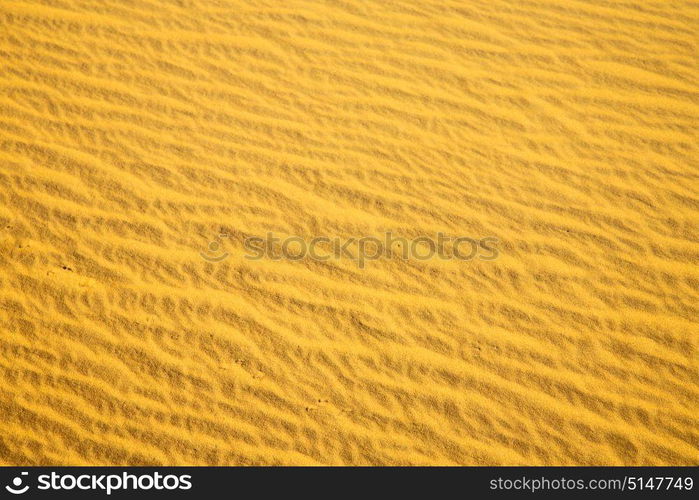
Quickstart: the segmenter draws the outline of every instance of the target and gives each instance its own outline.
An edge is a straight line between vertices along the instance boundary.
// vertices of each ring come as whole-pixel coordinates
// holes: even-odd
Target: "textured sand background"
[[[1,0],[0,9],[0,463],[7,464],[695,464],[699,463],[699,299],[699,5],[690,1],[428,0],[321,1]],[[497,261],[378,260],[361,270],[353,260],[247,261],[242,239],[266,234],[341,237],[381,234],[387,231],[410,238],[437,233],[500,239]],[[219,250],[231,255],[217,264],[199,256],[222,231],[230,235]]]

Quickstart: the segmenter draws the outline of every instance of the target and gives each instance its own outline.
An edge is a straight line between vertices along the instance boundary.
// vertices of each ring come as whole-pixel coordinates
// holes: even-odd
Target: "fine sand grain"
[[[699,57],[699,7],[692,1],[570,0],[1,0],[0,16],[0,464],[49,464],[530,464],[699,464]],[[383,235],[388,231],[408,239],[442,234],[499,240],[497,260],[379,258],[359,266],[352,259],[247,260],[244,238],[267,235],[340,238]]]

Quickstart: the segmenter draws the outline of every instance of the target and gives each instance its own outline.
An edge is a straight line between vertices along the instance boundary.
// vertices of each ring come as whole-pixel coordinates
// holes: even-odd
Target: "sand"
[[[690,1],[428,0],[314,1],[2,0],[0,15],[0,463],[8,465],[364,464],[617,465],[699,463],[699,162],[699,7]],[[246,259],[245,238],[274,235],[329,238],[380,237],[388,231],[409,239],[438,234],[498,239],[497,260],[378,258],[360,267],[354,259]]]

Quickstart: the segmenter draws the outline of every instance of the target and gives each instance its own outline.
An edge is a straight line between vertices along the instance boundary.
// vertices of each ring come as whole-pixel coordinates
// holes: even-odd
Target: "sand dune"
[[[699,460],[699,162],[699,7],[690,1],[414,0],[201,1],[3,0],[0,14],[0,464],[492,464],[697,464]],[[410,239],[438,234],[498,239],[497,260],[379,258],[360,268],[353,259],[246,260],[245,239],[271,233],[302,238],[380,236],[388,232]]]

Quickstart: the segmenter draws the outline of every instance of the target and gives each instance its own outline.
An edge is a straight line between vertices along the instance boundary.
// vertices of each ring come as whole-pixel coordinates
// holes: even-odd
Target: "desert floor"
[[[699,6],[693,1],[550,0],[1,0],[0,10],[0,464],[559,464],[698,464],[699,451]],[[497,259],[407,258],[391,254],[360,264],[353,257],[248,259],[247,238],[274,235],[301,239],[379,237],[388,232],[411,241],[436,235],[497,239]]]

